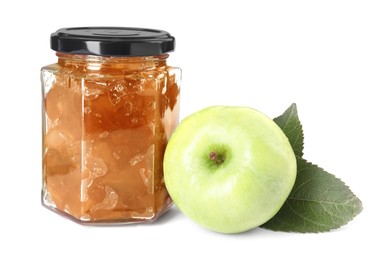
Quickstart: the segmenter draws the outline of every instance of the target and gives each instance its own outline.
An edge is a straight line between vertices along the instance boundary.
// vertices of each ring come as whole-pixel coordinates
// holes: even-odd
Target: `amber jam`
[[[163,54],[152,56],[118,56],[112,57],[93,55],[69,54],[58,52],[58,63],[44,67],[42,71],[43,95],[43,176],[42,203],[48,207],[82,222],[124,223],[152,221],[171,206],[171,200],[164,185],[162,164],[164,151],[168,140],[178,122],[179,106],[179,89],[180,69],[167,66],[166,60],[169,54]]]

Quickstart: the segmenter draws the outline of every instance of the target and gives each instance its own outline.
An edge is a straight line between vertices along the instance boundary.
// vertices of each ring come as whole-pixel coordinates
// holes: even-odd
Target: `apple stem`
[[[210,152],[209,155],[210,160],[214,161],[217,165],[219,165],[224,162],[224,160],[223,155],[222,157],[219,153],[212,151],[214,152]]]

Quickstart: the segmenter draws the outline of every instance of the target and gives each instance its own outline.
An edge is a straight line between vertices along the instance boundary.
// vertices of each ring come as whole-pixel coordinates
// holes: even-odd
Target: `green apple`
[[[183,120],[175,130],[166,148],[164,159],[164,174],[166,186],[175,204],[183,213],[196,222],[211,230],[224,233],[236,233],[243,232],[263,224],[277,213],[287,198],[294,184],[296,176],[296,159],[290,143],[280,128],[268,117],[254,109],[243,107],[231,107],[217,106],[207,108],[193,114]]]

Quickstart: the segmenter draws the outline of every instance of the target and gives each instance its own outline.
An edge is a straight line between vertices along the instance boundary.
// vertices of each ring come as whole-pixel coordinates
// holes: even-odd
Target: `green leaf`
[[[298,117],[297,108],[296,104],[292,104],[281,116],[275,118],[274,121],[282,130],[285,134],[287,136],[296,156],[302,157],[303,153],[303,131],[302,126]]]
[[[343,182],[321,168],[308,162],[302,158],[297,158],[297,166],[298,170],[296,182],[288,198],[283,206],[277,214],[269,221],[261,227],[277,231],[296,232],[306,233],[310,232],[314,233],[323,232],[338,228],[347,223],[362,211],[362,203]]]

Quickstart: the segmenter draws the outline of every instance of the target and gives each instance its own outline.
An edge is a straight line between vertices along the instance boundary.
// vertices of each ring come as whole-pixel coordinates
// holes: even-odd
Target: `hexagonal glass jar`
[[[42,68],[41,73],[43,100],[43,175],[42,202],[45,206],[82,223],[128,223],[153,221],[170,207],[172,203],[164,184],[162,163],[164,151],[168,140],[178,122],[179,106],[180,69],[167,65],[168,52],[174,50],[174,38],[164,31],[134,28],[118,28],[91,27],[87,28],[67,28],[59,30],[51,36],[52,49],[57,51],[58,62]]]

